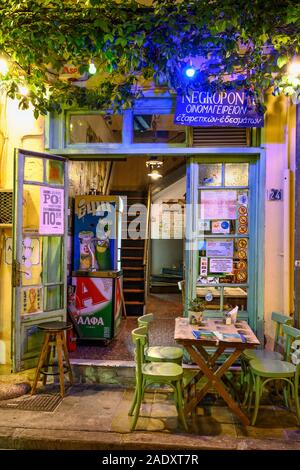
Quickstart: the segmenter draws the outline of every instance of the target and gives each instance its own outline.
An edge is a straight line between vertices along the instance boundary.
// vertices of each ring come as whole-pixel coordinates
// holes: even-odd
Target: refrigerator
[[[122,298],[123,281],[121,267],[121,228],[123,207],[122,200],[119,196],[106,196],[89,195],[85,196],[76,196],[74,200],[72,238],[72,270],[70,282],[68,289],[68,313],[74,325],[74,329],[80,339],[94,340],[112,340],[117,334],[120,327],[123,307]]]

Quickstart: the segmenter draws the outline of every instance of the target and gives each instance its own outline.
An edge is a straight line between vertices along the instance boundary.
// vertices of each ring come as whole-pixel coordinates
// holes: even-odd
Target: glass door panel
[[[249,177],[249,163],[199,163],[198,168],[198,191],[197,240],[198,252],[196,266],[197,271],[196,288],[197,296],[205,299],[208,310],[222,313],[226,310],[238,305],[240,311],[247,312],[247,291],[249,278],[248,267],[250,238],[249,233],[250,198]]]
[[[45,154],[40,154],[19,149],[15,156],[16,160],[15,189],[13,275],[14,296],[13,309],[13,366],[15,371],[35,366],[40,350],[40,340],[43,335],[39,334],[38,324],[48,321],[66,319],[66,251],[67,235],[65,230],[67,217],[66,162],[64,158]]]

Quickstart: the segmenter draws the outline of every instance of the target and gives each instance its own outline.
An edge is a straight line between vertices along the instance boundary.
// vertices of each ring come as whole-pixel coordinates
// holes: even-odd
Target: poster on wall
[[[220,190],[216,191],[212,190],[206,190],[202,192],[201,196],[200,213],[200,218],[212,220],[213,219],[236,219],[236,210],[237,192],[234,190]]]
[[[62,189],[47,187],[40,187],[40,216],[39,233],[45,235],[64,235],[64,190]]]
[[[213,273],[231,273],[233,270],[233,259],[226,258],[211,258],[210,261],[210,272]]]
[[[23,288],[22,291],[22,314],[24,315],[42,312],[42,287],[30,287],[28,288]]]
[[[221,256],[228,257],[233,257],[233,240],[227,240],[215,241],[207,240],[206,251],[206,255],[209,257]]]
[[[33,265],[39,265],[40,261],[40,242],[38,238],[33,238],[25,237],[22,243],[22,263],[26,268],[30,268]],[[13,241],[12,237],[5,237],[5,264],[12,265],[12,259]]]

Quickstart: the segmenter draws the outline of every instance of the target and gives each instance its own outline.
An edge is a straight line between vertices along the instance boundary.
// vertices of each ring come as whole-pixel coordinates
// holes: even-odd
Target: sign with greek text
[[[40,187],[40,220],[39,233],[45,235],[62,235],[64,232],[64,190],[62,189],[47,187]]]
[[[209,271],[212,273],[232,273],[233,269],[233,259],[215,258],[210,258],[210,266]]]
[[[244,91],[227,91],[211,93],[207,91],[194,90],[189,94],[177,96],[176,108],[174,118],[174,123],[179,125],[188,126],[207,126],[239,127],[246,128],[256,127],[260,128],[264,126],[264,117],[263,113],[259,112],[256,107]]]
[[[220,240],[216,241],[208,240],[207,243],[206,255],[209,257],[218,256],[232,257],[233,255],[233,240]]]

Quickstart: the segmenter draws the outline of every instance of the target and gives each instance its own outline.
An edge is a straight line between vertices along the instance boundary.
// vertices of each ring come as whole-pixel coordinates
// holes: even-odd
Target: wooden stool
[[[43,374],[43,385],[46,385],[47,375],[59,375],[60,385],[60,393],[63,398],[65,392],[64,379],[64,373],[68,371],[70,384],[73,385],[73,378],[72,371],[69,359],[64,331],[72,329],[72,325],[65,322],[54,321],[52,322],[48,322],[38,325],[38,328],[45,331],[45,336],[37,367],[31,394],[32,396],[36,391],[37,385],[40,375]],[[53,358],[55,355],[55,347],[57,352],[58,366],[58,372],[48,372],[48,367],[54,366],[48,362],[50,362],[51,350],[53,347]],[[63,353],[64,355],[64,361],[63,358]]]

